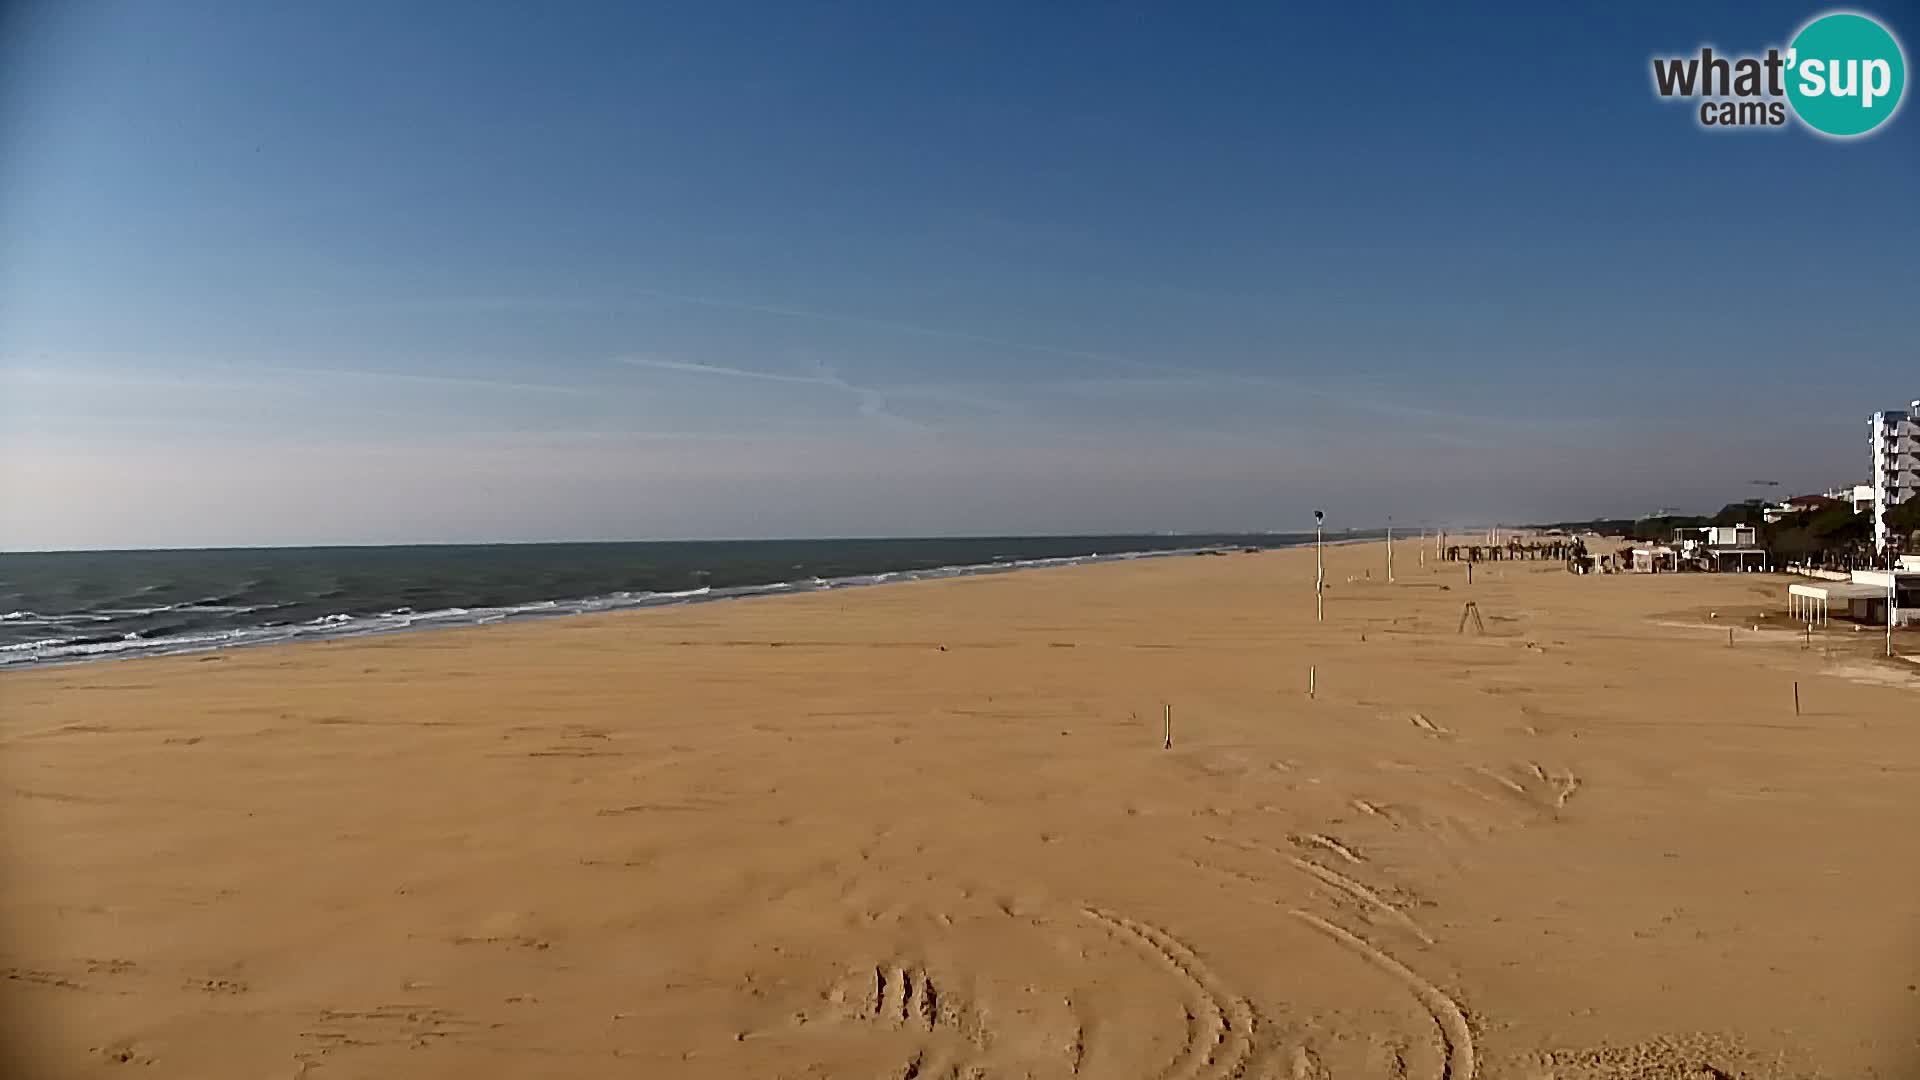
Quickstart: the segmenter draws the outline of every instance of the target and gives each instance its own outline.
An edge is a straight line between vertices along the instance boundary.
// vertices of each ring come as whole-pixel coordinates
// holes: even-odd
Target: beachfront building
[[[1763,520],[1768,524],[1776,524],[1788,517],[1803,513],[1814,513],[1847,503],[1846,501],[1831,495],[1803,495],[1788,499],[1780,503],[1768,506],[1763,509]]]
[[[1736,547],[1753,545],[1757,538],[1757,528],[1747,525],[1686,527],[1673,529],[1672,542],[1685,553],[1691,553],[1694,549],[1710,546]]]
[[[1854,570],[1846,581],[1817,581],[1790,585],[1788,591],[1789,613],[1799,620],[1824,625],[1830,616],[1838,615],[1871,625],[1887,624],[1890,584],[1894,603],[1894,624],[1901,626],[1920,625],[1920,559],[1910,565],[1903,558],[1900,570]]]
[[[1893,538],[1887,516],[1893,508],[1920,494],[1920,400],[1915,400],[1908,409],[1875,412],[1871,419],[1873,466],[1872,485],[1874,498],[1873,517],[1875,549],[1882,551],[1891,546]]]
[[[1703,556],[1708,568],[1716,572],[1766,572],[1769,568],[1769,553],[1763,548],[1748,546],[1744,547],[1711,547],[1706,549]]]
[[[1839,487],[1825,492],[1826,497],[1850,504],[1856,514],[1872,510],[1876,501],[1874,485],[1868,484],[1858,484]]]
[[[1757,530],[1748,524],[1675,529],[1674,543],[1683,564],[1714,572],[1760,572],[1769,569],[1768,552],[1757,545]]]
[[[1875,612],[1884,610],[1885,588],[1848,581],[1816,581],[1789,585],[1788,592],[1789,615],[1797,620],[1825,626],[1834,615],[1864,622],[1870,621]]]

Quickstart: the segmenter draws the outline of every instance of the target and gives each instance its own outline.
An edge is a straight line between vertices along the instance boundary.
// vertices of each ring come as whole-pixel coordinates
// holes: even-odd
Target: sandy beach
[[[1811,643],[1753,618],[1783,608],[1783,578],[1744,575],[1572,576],[1555,562],[1423,567],[1408,540],[1389,585],[1379,543],[1328,549],[1327,621],[1314,622],[1312,549],[1096,565],[601,616],[21,672],[0,676],[1,993],[16,1067],[56,1076],[293,1077],[1502,1078],[1906,1077],[1920,1071],[1920,682],[1841,627]]]

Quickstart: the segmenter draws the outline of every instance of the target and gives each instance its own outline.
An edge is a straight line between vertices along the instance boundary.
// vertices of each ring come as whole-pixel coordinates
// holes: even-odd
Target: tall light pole
[[[1896,587],[1897,578],[1895,569],[1896,563],[1891,542],[1886,549],[1887,557],[1888,590],[1887,599],[1886,654],[1888,658],[1893,658],[1893,631],[1895,623]]]
[[[1324,587],[1323,536],[1324,512],[1317,509],[1314,513],[1316,524],[1316,621],[1324,621],[1323,591]]]

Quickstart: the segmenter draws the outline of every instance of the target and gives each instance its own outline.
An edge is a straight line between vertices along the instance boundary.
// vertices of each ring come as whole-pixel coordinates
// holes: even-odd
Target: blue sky
[[[1757,493],[1755,478],[1807,490],[1866,478],[1866,413],[1920,397],[1920,123],[1910,107],[1869,140],[1828,142],[1800,130],[1710,133],[1650,91],[1650,55],[1779,45],[1820,6],[1644,3],[1571,13],[1551,5],[517,4],[179,2],[15,5],[0,38],[0,548],[1301,527],[1319,505],[1337,522],[1515,520],[1717,504]],[[1872,7],[1914,54],[1913,10]]]

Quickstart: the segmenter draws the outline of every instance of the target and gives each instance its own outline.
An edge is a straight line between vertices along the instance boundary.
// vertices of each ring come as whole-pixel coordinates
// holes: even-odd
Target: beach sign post
[[[1323,539],[1324,511],[1315,509],[1314,514],[1316,525],[1316,581],[1315,592],[1317,621],[1324,621],[1324,604],[1323,600],[1324,580]]]
[[[1886,643],[1886,656],[1891,659],[1894,655],[1893,631],[1896,617],[1895,610],[1897,601],[1895,564],[1893,549],[1890,545],[1887,549],[1888,573]]]
[[[1386,567],[1387,579],[1390,584],[1394,581],[1393,562],[1393,527],[1391,515],[1387,518],[1386,539]]]

